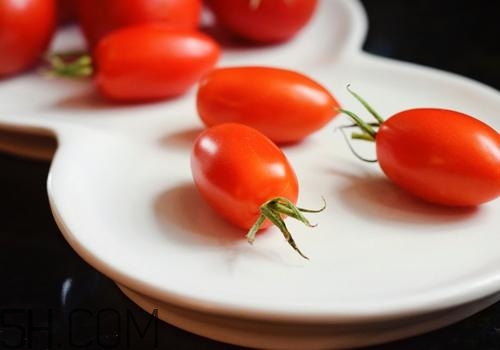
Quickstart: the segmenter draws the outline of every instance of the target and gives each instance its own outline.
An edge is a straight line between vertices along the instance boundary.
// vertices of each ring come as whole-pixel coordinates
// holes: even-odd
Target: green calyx
[[[90,77],[94,73],[94,69],[91,56],[87,54],[75,53],[64,53],[60,54],[49,55],[46,60],[48,62],[49,68],[43,72],[46,75],[51,77],[58,76],[69,77],[73,78]]]
[[[326,207],[326,203],[323,198],[324,203],[323,207],[317,210],[306,209],[298,207],[288,199],[281,197],[277,197],[268,201],[261,206],[260,209],[261,214],[253,226],[251,227],[246,236],[248,242],[252,244],[255,240],[256,234],[265,220],[269,219],[274,225],[278,227],[291,247],[300,254],[304,259],[310,259],[302,253],[296,244],[284,221],[283,216],[291,217],[301,222],[310,227],[314,227],[303,214],[304,213],[317,213],[323,211]]]
[[[374,142],[377,134],[377,131],[381,124],[384,123],[384,119],[359,95],[350,88],[350,85],[347,85],[346,89],[357,101],[361,103],[366,110],[375,118],[376,122],[366,122],[355,113],[351,111],[343,109],[338,109],[338,111],[350,117],[354,123],[349,125],[342,126],[338,128],[342,133],[349,148],[356,157],[366,162],[377,162],[377,160],[368,159],[363,157],[356,152],[345,133],[344,130],[348,128],[357,128],[361,131],[351,133],[351,139],[369,141]]]
[[[385,121],[384,120],[368,103],[359,95],[350,88],[350,84],[348,84],[346,88],[352,96],[354,96],[367,110],[377,121],[379,125],[383,123]]]

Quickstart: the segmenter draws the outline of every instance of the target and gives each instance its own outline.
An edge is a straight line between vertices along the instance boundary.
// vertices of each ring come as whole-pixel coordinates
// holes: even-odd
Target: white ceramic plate
[[[94,129],[66,130],[59,138],[62,144],[53,162],[49,180],[49,193],[54,212],[69,242],[90,263],[122,284],[147,295],[186,307],[232,315],[242,315],[284,320],[297,319],[353,321],[418,313],[452,306],[491,294],[500,289],[499,199],[475,209],[452,209],[428,205],[400,191],[384,178],[376,165],[367,165],[355,159],[334,127],[347,121],[342,118],[301,144],[285,150],[297,172],[301,186],[300,205],[318,208],[324,195],[329,208],[314,218],[318,228],[310,229],[289,221],[297,242],[311,260],[305,261],[289,248],[278,231],[273,229],[259,235],[252,247],[243,238],[244,234],[217,217],[199,196],[192,184],[189,162],[190,145],[200,126],[189,103],[179,101],[177,107],[164,110],[166,127],[157,135],[146,138],[132,136],[141,126],[136,121],[131,129],[113,133]],[[384,115],[408,107],[423,105],[450,107],[478,115],[498,129],[499,122],[494,113],[500,106],[500,97],[492,91],[445,75],[365,59],[310,71],[338,94],[345,105],[353,102],[341,92],[346,81],[350,81],[380,106]],[[386,76],[384,80],[375,79],[372,72]],[[338,82],[328,83],[333,76]]]
[[[121,289],[131,300],[150,313],[156,311],[159,318],[165,321],[197,334],[229,343],[256,348],[282,350],[321,350],[344,349],[381,343],[426,332],[452,323],[469,316],[484,308],[490,306],[500,298],[498,294],[456,307],[412,316],[367,323],[360,322],[349,324],[342,323],[286,322],[274,322],[267,320],[248,319],[243,317],[226,317],[215,314],[201,312],[197,310],[181,308],[175,305],[165,303],[137,293],[123,286],[118,285]]]
[[[446,209],[425,204],[399,191],[384,178],[376,165],[367,165],[354,158],[334,128],[348,121],[342,117],[301,144],[284,149],[297,172],[301,186],[300,205],[308,207],[321,206],[321,195],[326,199],[329,209],[313,218],[319,227],[311,229],[289,222],[297,242],[311,260],[305,261],[289,248],[279,232],[273,229],[259,235],[253,247],[247,244],[242,233],[217,217],[203,202],[192,185],[189,163],[190,146],[201,125],[195,113],[193,92],[173,101],[133,106],[113,106],[100,99],[89,82],[46,81],[35,75],[27,75],[0,83],[1,122],[5,128],[55,133],[59,146],[50,171],[48,190],[53,212],[66,239],[87,262],[119,283],[145,296],[181,308],[223,317],[275,322],[329,324],[369,324],[442,311],[489,297],[500,290],[500,228],[497,218],[500,211],[500,201],[496,200],[475,210]],[[500,94],[486,86],[447,73],[369,56],[359,50],[367,25],[359,3],[351,0],[324,0],[313,23],[295,40],[282,46],[257,49],[227,49],[221,65],[264,64],[299,69],[330,88],[346,108],[362,110],[344,90],[348,82],[384,115],[411,107],[430,106],[456,109],[474,115],[499,129]],[[60,37],[56,48],[78,45],[78,33],[69,31]],[[371,151],[367,145],[359,145],[367,154]]]

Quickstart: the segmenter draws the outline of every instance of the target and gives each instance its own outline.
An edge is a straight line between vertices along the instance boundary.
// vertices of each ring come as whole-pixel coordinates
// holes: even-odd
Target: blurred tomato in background
[[[274,43],[288,40],[298,33],[309,21],[313,16],[317,4],[317,0],[205,0],[205,2],[212,11],[215,16],[217,23],[225,29],[242,38],[253,42],[262,43]]]
[[[25,70],[36,64],[46,49],[53,35],[56,24],[56,5],[55,0],[0,0],[0,77],[17,73]]]
[[[117,30],[103,38],[95,48],[94,57],[97,68],[95,80],[98,89],[106,98],[119,102],[135,102],[155,100],[172,97],[184,93],[192,86],[209,70],[216,64],[220,54],[219,45],[210,37],[200,32],[194,30],[174,29],[159,23],[132,26]]]
[[[198,27],[201,13],[202,5],[201,0],[93,0],[77,0],[78,12],[78,20],[87,41],[89,48],[92,49],[102,37],[114,30],[123,27],[137,24],[157,22],[162,23],[176,29],[194,29]]]

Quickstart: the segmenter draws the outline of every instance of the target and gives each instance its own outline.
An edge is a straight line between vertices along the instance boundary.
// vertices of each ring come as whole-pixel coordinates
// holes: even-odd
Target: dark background
[[[126,298],[111,281],[81,260],[64,240],[52,218],[46,193],[46,180],[49,164],[0,154],[0,310],[10,309],[33,310],[32,322],[35,326],[46,325],[49,315],[52,319],[53,346],[68,349],[68,313],[77,308],[87,308],[95,317],[80,317],[72,327],[78,331],[71,338],[77,344],[92,342],[93,346],[84,348],[104,348],[96,343],[124,349],[127,345],[123,330],[128,309],[143,328],[149,317]],[[500,1],[482,0],[467,1],[447,0],[363,0],[369,16],[369,34],[363,49],[372,53],[431,66],[465,75],[500,89]],[[500,350],[500,302],[476,315],[449,327],[420,336],[373,348],[369,350],[419,349],[445,350],[449,349],[460,350],[469,349]],[[224,350],[240,348],[205,339],[160,322],[159,327],[158,344],[161,349],[220,349]],[[144,340],[136,333],[131,334],[130,348],[151,349],[155,347],[154,331],[149,330]],[[0,328],[0,340],[12,343],[20,343],[20,332]],[[33,340],[33,349],[46,349],[48,344],[47,332],[36,331]],[[5,315],[7,319],[26,324],[29,320],[27,310],[16,314]],[[122,329],[118,329],[116,315],[103,312],[99,326],[95,316],[106,308],[116,309],[121,320]],[[114,346],[120,340],[121,346]]]

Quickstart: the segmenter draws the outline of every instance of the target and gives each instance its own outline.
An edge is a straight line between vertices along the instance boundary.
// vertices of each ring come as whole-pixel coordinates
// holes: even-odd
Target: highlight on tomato
[[[339,104],[329,91],[321,85],[303,74],[293,71],[279,68],[267,67],[230,67],[212,70],[203,77],[198,85],[197,98],[197,111],[205,125],[210,126],[228,122],[242,123],[258,130],[277,143],[290,143],[299,141],[328,124],[338,114]]]
[[[298,180],[294,171],[285,155],[275,144],[259,131],[245,125],[234,123],[227,123],[205,129],[196,139],[191,154],[191,168],[194,182],[201,195],[217,213],[233,224],[248,231],[246,238],[251,244],[255,239],[256,233],[260,230],[268,227],[273,224],[278,227],[291,247],[299,253],[302,257],[307,258],[299,249],[287,228],[283,218],[291,217],[300,221],[307,225],[312,226],[304,216],[303,212],[318,212],[324,209],[312,210],[296,207],[299,190]]]
[[[194,29],[198,28],[201,14],[202,4],[201,0],[91,0],[78,0],[77,6],[78,8],[77,14],[79,23],[90,49],[93,49],[99,40],[111,32],[120,28],[139,24],[154,23],[161,23],[175,29]]]
[[[0,3],[0,77],[11,75],[24,71],[32,67],[41,59],[51,40],[56,26],[56,7],[55,0],[2,0]]]
[[[365,101],[348,87],[355,98],[362,103],[375,119],[375,123],[367,123],[354,113],[346,110],[341,110],[354,120],[354,124],[346,127],[359,127],[361,131],[352,134],[353,138],[375,142],[378,163],[387,177],[404,190],[426,201],[447,206],[476,206],[495,199],[500,195],[500,134],[494,129],[478,119],[457,111],[434,108],[419,108],[402,111],[385,120]]]
[[[282,42],[290,39],[296,35],[310,20],[314,15],[317,4],[317,0],[206,0],[207,4],[214,14],[218,23],[224,28],[242,38],[259,43],[271,43]]]
[[[94,74],[94,81],[101,94],[112,101],[123,102],[137,102],[163,99],[173,97],[184,93],[190,88],[209,70],[216,64],[220,55],[220,47],[212,38],[200,32],[194,30],[174,29],[158,24],[145,24],[119,29],[109,34],[101,40],[95,50],[92,58],[85,56],[67,64],[58,56],[52,57],[53,74],[67,76],[88,76]]]

